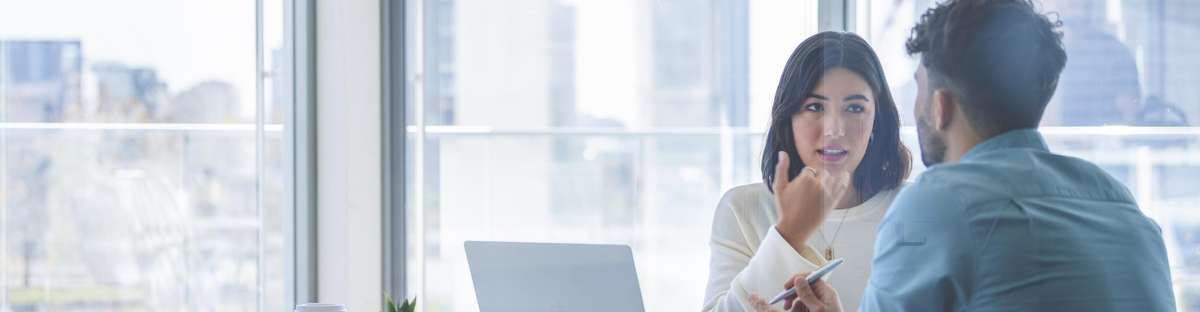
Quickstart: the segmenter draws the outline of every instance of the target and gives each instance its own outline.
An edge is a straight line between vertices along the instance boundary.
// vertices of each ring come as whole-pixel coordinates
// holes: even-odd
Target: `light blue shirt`
[[[932,166],[899,194],[879,225],[871,274],[859,311],[1174,311],[1174,302],[1169,267],[1160,228],[1142,213],[1127,188],[1092,164],[1079,159],[1050,153],[1040,134],[1032,128],[1007,132],[974,146],[958,163]]]

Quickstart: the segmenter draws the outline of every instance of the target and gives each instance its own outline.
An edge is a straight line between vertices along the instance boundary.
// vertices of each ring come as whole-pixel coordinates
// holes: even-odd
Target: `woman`
[[[812,271],[830,259],[845,258],[845,263],[826,279],[845,300],[842,304],[849,311],[856,310],[870,270],[876,227],[907,176],[910,168],[909,152],[899,139],[899,116],[877,56],[863,39],[852,33],[822,32],[807,39],[797,47],[789,59],[779,83],[772,110],[772,119],[763,151],[762,168],[763,182],[733,188],[724,195],[716,210],[712,231],[710,273],[703,311],[753,311],[752,297],[769,298],[783,290],[784,283],[795,274]]]

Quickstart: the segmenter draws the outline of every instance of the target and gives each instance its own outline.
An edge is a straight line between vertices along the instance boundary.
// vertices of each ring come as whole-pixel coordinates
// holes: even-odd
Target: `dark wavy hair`
[[[1037,127],[1048,103],[1054,94],[1061,73],[1067,61],[1067,56],[1062,44],[1061,22],[1039,13],[1031,0],[949,0],[926,11],[914,27],[906,44],[909,55],[919,54],[926,71],[931,89],[946,88],[959,103],[974,129],[988,136],[1015,129]]]
[[[799,112],[805,99],[811,94],[825,72],[837,68],[843,68],[857,74],[867,82],[875,96],[876,112],[870,140],[863,159],[854,171],[852,184],[858,192],[861,200],[867,199],[879,192],[900,186],[909,174],[911,163],[909,151],[900,140],[898,111],[884,75],[879,59],[867,42],[855,34],[839,32],[821,32],[807,39],[796,48],[788,60],[776,91],[772,110],[771,124],[766,136],[761,169],[764,182],[773,193],[774,168],[778,162],[778,151],[786,151],[791,164],[787,178],[790,182],[805,166],[798,154],[792,131],[792,116]]]

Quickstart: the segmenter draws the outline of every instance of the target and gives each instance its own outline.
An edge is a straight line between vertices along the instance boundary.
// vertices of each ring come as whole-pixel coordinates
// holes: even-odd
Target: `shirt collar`
[[[1048,148],[1041,134],[1034,128],[1026,128],[1024,129],[1011,130],[992,137],[972,147],[962,158],[964,160],[969,159],[983,153],[995,150],[1015,148],[1030,148],[1048,152]]]

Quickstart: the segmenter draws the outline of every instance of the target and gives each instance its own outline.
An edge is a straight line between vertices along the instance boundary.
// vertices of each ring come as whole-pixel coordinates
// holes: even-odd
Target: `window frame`
[[[409,1],[394,1],[382,0],[381,21],[382,59],[384,71],[382,75],[382,108],[381,121],[383,128],[382,142],[383,192],[382,204],[383,254],[383,277],[382,283],[385,293],[397,300],[408,298],[408,270],[405,265],[409,252],[406,242],[407,219],[405,178],[406,174],[407,131],[405,125],[406,120],[407,73],[408,54],[406,48],[407,16]]]
[[[274,73],[267,66],[265,58],[268,51],[264,45],[264,0],[256,0],[246,5],[254,5],[254,26],[255,120],[252,125],[219,125],[196,123],[191,124],[136,122],[120,123],[82,122],[11,122],[0,120],[0,151],[7,147],[7,139],[3,134],[9,129],[120,130],[175,131],[252,131],[255,143],[254,167],[259,180],[256,185],[254,206],[259,210],[258,250],[263,251],[263,224],[265,198],[262,177],[266,170],[264,145],[267,131],[281,131],[283,151],[283,203],[280,208],[283,239],[284,293],[278,294],[285,305],[316,301],[316,247],[315,214],[316,210],[315,141],[315,0],[282,0],[282,58],[274,60],[283,73]],[[265,79],[276,79],[279,83],[275,86],[288,89],[278,93],[285,97],[279,101],[291,107],[281,121],[284,126],[268,124],[265,110],[267,89]],[[260,253],[257,262],[259,288],[256,295],[256,306],[261,312],[264,308],[266,295],[264,268],[278,263],[266,263]],[[0,291],[0,304],[9,304],[8,291]],[[7,209],[0,208],[0,224],[7,218]],[[0,249],[7,245],[6,235],[0,234]],[[8,183],[6,179],[0,179],[0,184]],[[6,156],[0,152],[0,161]],[[6,276],[3,285],[8,286]],[[1,265],[6,259],[0,258]]]
[[[288,178],[285,192],[286,199],[284,212],[285,252],[289,257],[285,259],[288,275],[285,284],[288,289],[284,300],[291,305],[317,301],[317,230],[316,217],[317,199],[316,160],[316,47],[315,0],[284,0],[284,46],[286,63],[291,66],[292,79],[289,91],[282,94],[291,95],[292,113],[285,116],[285,123],[293,125],[285,134],[285,141],[291,144],[285,157]]]

